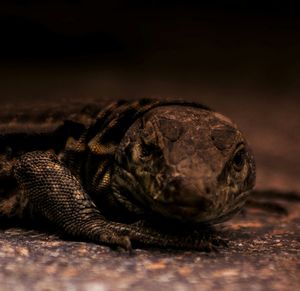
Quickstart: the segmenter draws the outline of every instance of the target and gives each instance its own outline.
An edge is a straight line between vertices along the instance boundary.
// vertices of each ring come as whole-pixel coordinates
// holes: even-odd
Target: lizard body
[[[228,219],[241,209],[249,192],[254,187],[255,169],[253,156],[242,134],[228,118],[200,104],[181,101],[162,101],[147,99],[131,102],[119,101],[104,107],[95,104],[85,107],[79,112],[57,110],[55,115],[51,112],[39,112],[35,115],[30,112],[17,115],[2,117],[0,129],[0,220],[15,217],[34,219],[40,215],[52,223],[60,230],[69,235],[98,243],[121,246],[130,250],[132,241],[151,245],[203,249],[207,244],[191,234],[193,229],[201,230],[206,225],[211,225]],[[179,227],[184,230],[178,234],[163,232],[159,229],[160,224]]]

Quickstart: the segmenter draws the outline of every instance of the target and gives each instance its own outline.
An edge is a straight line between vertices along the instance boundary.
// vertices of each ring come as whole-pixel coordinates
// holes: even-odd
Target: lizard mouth
[[[184,223],[199,224],[216,224],[228,220],[241,209],[248,195],[249,191],[238,193],[231,193],[230,189],[227,189],[228,193],[220,192],[219,195],[213,195],[213,192],[202,191],[191,183],[178,183],[172,184],[167,181],[166,186],[161,190],[152,183],[153,179],[149,179],[138,177],[122,167],[115,167],[115,173],[113,183],[116,189],[123,189],[122,193],[127,195],[134,204],[142,209],[146,209],[159,217],[164,217],[170,220],[179,221]],[[129,190],[127,185],[133,186]]]
[[[241,210],[245,203],[250,193],[250,190],[240,193],[238,197],[236,197],[233,203],[230,208],[229,208],[221,214],[212,220],[211,221],[212,224],[217,224],[228,220],[231,218]]]
[[[228,220],[241,210],[243,206],[250,191],[247,191],[242,193],[232,201],[234,202],[230,204],[226,203],[227,207],[220,207],[221,205],[217,206],[211,201],[205,198],[201,197],[196,201],[194,200],[189,200],[184,203],[180,200],[180,204],[177,202],[166,202],[160,201],[153,205],[153,210],[158,213],[168,218],[172,218],[179,221],[183,222],[199,224],[217,224]]]

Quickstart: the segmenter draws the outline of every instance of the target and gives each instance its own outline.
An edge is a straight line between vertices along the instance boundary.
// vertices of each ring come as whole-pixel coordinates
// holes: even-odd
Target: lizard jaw
[[[217,202],[202,197],[197,200],[197,203],[192,204],[190,203],[177,203],[157,201],[152,201],[151,208],[154,212],[167,218],[176,220],[182,222],[197,224],[217,224],[228,220],[238,213],[245,203],[250,191],[247,191],[240,194],[238,198],[232,201],[232,203],[220,204],[214,202]]]

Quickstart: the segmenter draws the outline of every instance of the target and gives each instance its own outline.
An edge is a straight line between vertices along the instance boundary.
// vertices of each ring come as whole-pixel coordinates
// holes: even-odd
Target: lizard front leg
[[[75,237],[80,237],[90,241],[112,245],[117,245],[129,250],[131,249],[131,240],[144,244],[162,246],[203,250],[215,249],[211,242],[201,239],[197,239],[187,236],[179,236],[167,234],[163,234],[154,229],[141,226],[135,224],[131,225],[109,221],[102,215],[83,188],[75,176],[58,160],[56,156],[47,152],[34,151],[25,154],[19,158],[14,168],[14,175],[17,181],[24,199],[27,199],[32,208],[54,224],[65,233]]]
[[[65,233],[73,236],[82,237],[88,240],[104,243],[119,245],[127,249],[131,247],[128,236],[120,234],[124,231],[120,226],[118,230],[112,229],[111,222],[106,221],[89,197],[85,192],[77,178],[62,164],[58,160],[55,155],[46,152],[34,151],[25,154],[19,158],[14,168],[14,175],[17,181],[24,200],[27,199],[33,210],[39,213]]]

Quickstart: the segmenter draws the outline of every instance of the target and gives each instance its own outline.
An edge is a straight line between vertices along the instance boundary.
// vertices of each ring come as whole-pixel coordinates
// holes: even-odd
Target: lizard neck
[[[96,200],[105,193],[111,192],[111,181],[115,160],[115,153],[120,143],[126,132],[136,119],[140,117],[143,113],[159,104],[159,101],[147,99],[143,99],[135,102],[120,101],[112,104],[99,113],[93,125],[92,124],[81,138],[85,153],[84,164],[81,170],[81,176],[84,180],[82,184],[86,185],[87,190],[94,196]]]

